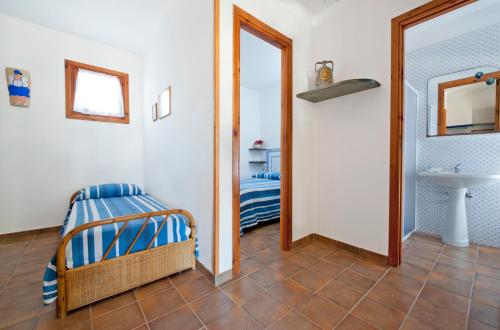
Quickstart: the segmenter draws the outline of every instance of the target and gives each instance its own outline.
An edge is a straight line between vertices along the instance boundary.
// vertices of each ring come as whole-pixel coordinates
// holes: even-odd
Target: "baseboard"
[[[412,231],[405,236],[403,238],[403,242],[407,240],[409,238],[414,234],[418,232],[415,230],[414,230]]]
[[[215,275],[209,270],[200,262],[197,259],[196,264],[196,266],[199,271],[215,285],[218,286],[229,281],[233,278],[233,275],[232,270],[227,271],[223,273],[216,275]]]
[[[308,235],[303,237],[297,240],[292,242],[292,248],[295,248],[300,247],[309,243],[313,241],[314,239],[314,234],[310,234]]]
[[[59,232],[61,227],[62,226],[53,226],[55,227],[51,227],[36,229],[10,233],[0,234],[0,240],[2,240],[16,238],[25,236],[36,235],[47,233]]]
[[[216,286],[219,286],[233,279],[233,274],[232,270],[228,270],[228,271],[222,273],[215,276],[214,282]]]
[[[196,269],[200,272],[212,282],[214,282],[214,277],[213,273],[206,268],[199,260],[196,260]]]
[[[313,233],[293,242],[292,245],[293,248],[299,247],[309,243],[315,240],[325,243],[334,247],[342,249],[354,254],[358,255],[363,259],[370,262],[385,266],[388,265],[388,257],[353,245],[323,236],[317,233]]]

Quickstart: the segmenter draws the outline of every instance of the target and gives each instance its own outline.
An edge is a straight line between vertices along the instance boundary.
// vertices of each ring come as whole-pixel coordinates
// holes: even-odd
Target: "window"
[[[128,97],[128,74],[123,73],[89,65],[68,60],[65,61],[66,81],[66,117],[70,119],[74,119],[121,123],[129,124]]]

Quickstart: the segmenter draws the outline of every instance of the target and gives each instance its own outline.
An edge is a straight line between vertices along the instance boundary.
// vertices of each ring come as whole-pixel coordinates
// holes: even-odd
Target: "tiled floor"
[[[357,256],[323,242],[315,241],[288,252],[280,252],[278,241],[278,224],[272,224],[252,231],[242,238],[242,276],[216,289],[199,271],[188,271],[134,290],[70,313],[65,319],[55,318],[55,305],[41,306],[41,279],[46,263],[55,250],[57,234],[19,237],[13,240],[0,242],[0,328],[25,329],[226,329],[332,329],[491,329],[500,328],[500,250],[476,246],[460,249],[444,246],[439,240],[424,236],[414,236],[405,243],[405,262],[400,269],[390,269],[360,260]]]

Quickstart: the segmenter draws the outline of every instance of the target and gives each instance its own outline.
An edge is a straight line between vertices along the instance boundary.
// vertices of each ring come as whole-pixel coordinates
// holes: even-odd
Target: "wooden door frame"
[[[500,79],[497,79],[496,82],[496,97],[495,116],[495,129],[496,131],[500,131]]]
[[[219,223],[219,180],[220,148],[220,132],[219,128],[220,114],[220,0],[214,0],[214,25],[213,29],[214,33],[214,155],[213,164],[214,168],[213,189],[214,198],[213,201],[213,270],[214,276],[219,275],[219,232],[220,228]]]
[[[477,1],[478,0],[434,0],[392,19],[392,29],[391,34],[392,44],[391,55],[392,59],[391,66],[391,102],[390,133],[390,176],[389,199],[389,248],[388,253],[389,265],[397,267],[401,264],[402,252],[402,231],[403,175],[404,99],[404,32],[406,29],[459,8]]]
[[[446,111],[444,106],[445,100],[445,90],[449,88],[468,85],[486,81],[491,78],[496,79],[495,84],[496,89],[495,104],[495,128],[497,131],[500,126],[499,110],[500,88],[499,80],[500,78],[500,71],[496,71],[489,73],[485,74],[479,79],[473,76],[454,80],[441,83],[438,86],[438,135],[446,135],[447,130],[446,119]],[[468,133],[460,133],[460,135],[465,134],[470,134]]]
[[[233,231],[233,274],[238,274],[240,270],[240,33],[242,29],[275,46],[281,50],[281,154],[280,237],[280,245],[283,250],[291,250],[292,242],[292,123],[292,59],[293,45],[292,40],[263,22],[238,7],[234,4],[233,9],[233,124],[232,161],[232,207],[233,217],[232,221]]]

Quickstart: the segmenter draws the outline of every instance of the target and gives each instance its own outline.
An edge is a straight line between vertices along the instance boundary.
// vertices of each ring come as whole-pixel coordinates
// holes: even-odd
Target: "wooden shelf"
[[[381,85],[378,81],[370,79],[349,79],[351,80],[346,80],[335,83],[332,85],[327,87],[310,90],[302,93],[297,94],[296,96],[302,99],[315,103],[334,98],[363,91],[374,88],[380,87]]]

